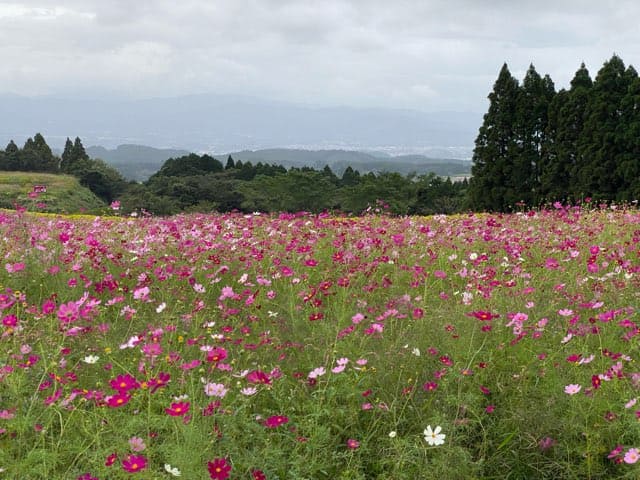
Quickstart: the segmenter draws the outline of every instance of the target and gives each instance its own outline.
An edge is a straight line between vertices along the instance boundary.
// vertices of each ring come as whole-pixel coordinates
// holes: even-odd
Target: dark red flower
[[[288,417],[280,415],[275,415],[270,417],[265,420],[264,425],[268,428],[276,428],[281,425],[288,423],[289,421]]]
[[[112,466],[115,462],[117,458],[117,454],[116,453],[112,453],[106,458],[105,462],[105,466]]]
[[[98,478],[93,476],[89,473],[85,473],[85,474],[78,476],[76,480],[99,480]]]
[[[423,385],[423,389],[426,391],[433,391],[437,389],[438,385],[436,382],[428,382]]]
[[[212,480],[226,480],[229,476],[230,472],[232,468],[225,458],[217,458],[207,464],[209,475]]]
[[[499,315],[486,311],[474,311],[476,312],[471,312],[467,314],[467,315],[475,318],[482,321],[488,321],[499,317]]]
[[[267,477],[266,476],[261,470],[254,469],[251,473],[254,480],[266,480]]]

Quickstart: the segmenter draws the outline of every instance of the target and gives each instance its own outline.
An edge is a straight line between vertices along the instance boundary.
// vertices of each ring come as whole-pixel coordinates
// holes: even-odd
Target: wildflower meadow
[[[1,272],[0,285],[0,479],[116,480],[121,479],[295,479],[638,478],[640,474],[640,399],[639,333],[640,211],[628,207],[556,206],[545,209],[505,215],[475,214],[423,217],[227,214],[193,214],[163,218],[71,217],[0,211]]]

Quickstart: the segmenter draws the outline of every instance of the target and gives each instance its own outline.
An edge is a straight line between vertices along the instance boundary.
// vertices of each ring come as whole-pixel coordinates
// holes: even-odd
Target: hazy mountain
[[[235,160],[250,161],[254,164],[258,162],[282,165],[286,167],[298,167],[307,166],[320,170],[327,164],[339,177],[349,165],[361,173],[386,171],[407,174],[414,172],[419,174],[433,172],[439,175],[448,176],[468,175],[472,164],[469,160],[433,158],[422,155],[404,155],[392,156],[377,152],[366,152],[339,150],[324,150],[312,151],[296,149],[263,149],[265,150],[235,152],[228,154],[214,155],[224,163],[229,154]]]
[[[191,153],[187,150],[167,149],[161,149],[139,145],[129,145],[120,145],[115,149],[110,150],[101,146],[91,146],[86,148],[87,154],[92,158],[97,158],[101,159],[117,168],[127,179],[143,181],[159,170],[163,163],[170,158],[177,158]]]
[[[138,144],[161,148],[173,148],[202,152],[213,152],[282,147],[318,150],[324,149],[373,150],[394,154],[415,153],[452,158],[468,158],[482,118],[482,114],[450,112],[428,113],[409,110],[341,107],[323,108],[243,97],[204,95],[136,100],[117,98],[94,98],[27,97],[0,94],[0,141],[5,145],[12,138],[19,144],[40,131],[52,147],[62,148],[65,138],[79,136],[85,145],[100,145],[111,149],[122,144]]]
[[[413,172],[420,174],[431,172],[445,176],[467,175],[470,171],[470,161],[464,160],[431,158],[421,155],[411,155],[391,156],[385,153],[338,150],[327,150],[313,151],[297,149],[267,149],[254,151],[247,150],[213,155],[224,164],[229,155],[237,161],[283,165],[287,167],[311,167],[319,170],[328,164],[339,177],[349,165],[361,173],[389,171],[405,174]],[[139,181],[144,181],[159,169],[168,158],[176,158],[190,154],[187,150],[161,149],[138,145],[121,145],[114,149],[109,149],[99,146],[90,146],[85,149],[91,158],[99,158],[116,167],[126,178]]]

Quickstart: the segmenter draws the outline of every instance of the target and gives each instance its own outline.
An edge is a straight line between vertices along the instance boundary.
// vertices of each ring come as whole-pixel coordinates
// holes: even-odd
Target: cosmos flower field
[[[227,479],[638,478],[640,454],[640,352],[638,347],[640,292],[640,214],[636,209],[557,205],[549,209],[508,215],[477,214],[425,217],[275,215],[188,215],[165,218],[68,217],[0,211],[1,272],[0,278],[0,479]]]

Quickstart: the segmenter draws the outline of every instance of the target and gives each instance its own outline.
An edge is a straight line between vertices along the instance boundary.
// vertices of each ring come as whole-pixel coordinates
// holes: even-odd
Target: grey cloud
[[[136,96],[163,96],[203,92],[244,94],[317,104],[379,105],[426,109],[485,110],[487,95],[504,60],[508,62],[515,76],[522,76],[531,62],[543,73],[549,73],[559,87],[567,84],[582,60],[586,62],[593,75],[614,51],[626,61],[640,67],[640,40],[637,30],[640,6],[633,1],[617,2],[562,0],[525,1],[431,0],[188,0],[178,2],[167,0],[35,0],[12,3],[0,2],[0,51],[4,67],[0,73],[0,93],[12,92],[30,94],[70,91],[107,91]],[[2,15],[17,7],[21,7],[23,15]],[[41,10],[55,12],[47,17]]]

